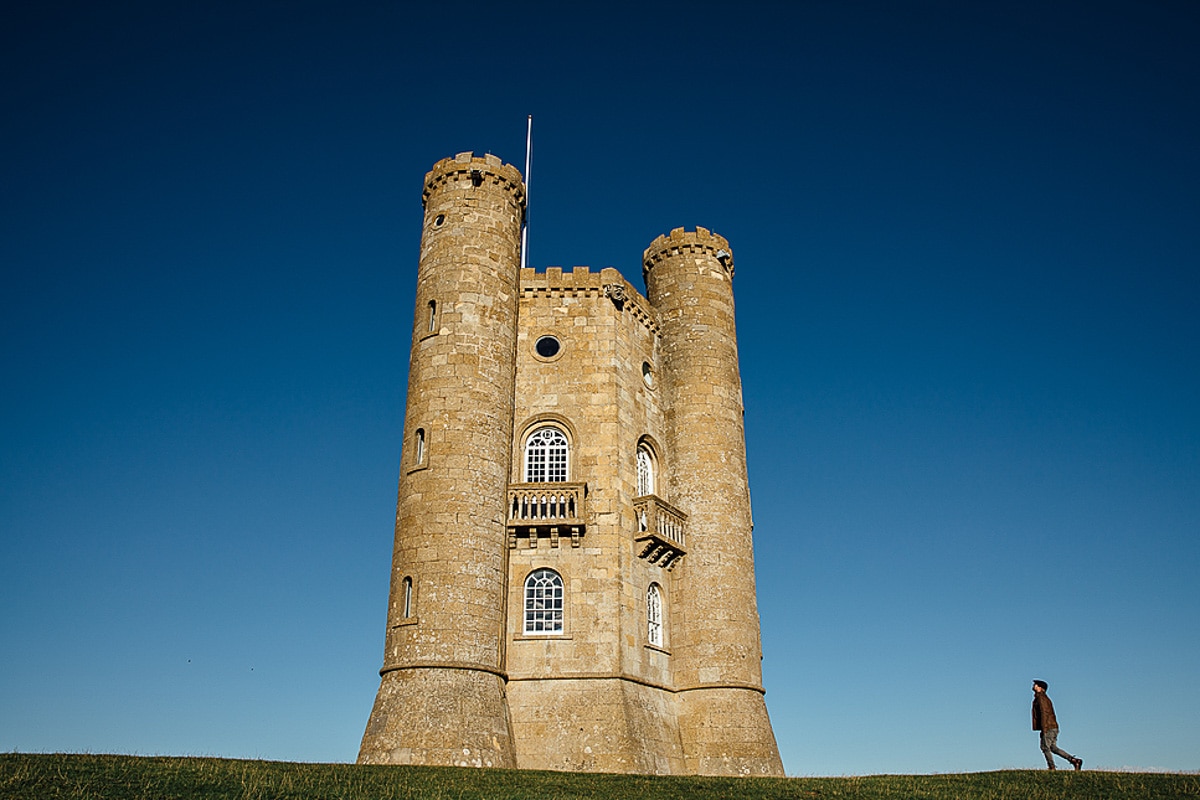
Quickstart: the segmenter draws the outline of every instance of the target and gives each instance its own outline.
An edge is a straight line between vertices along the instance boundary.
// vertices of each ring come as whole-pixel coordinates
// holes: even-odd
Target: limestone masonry
[[[359,763],[462,765],[660,774],[783,775],[764,700],[732,281],[735,264],[727,240],[702,228],[659,236],[643,254],[644,297],[614,269],[520,269],[525,190],[520,171],[494,157],[465,153],[439,162],[427,173],[386,638],[380,688],[361,745]]]

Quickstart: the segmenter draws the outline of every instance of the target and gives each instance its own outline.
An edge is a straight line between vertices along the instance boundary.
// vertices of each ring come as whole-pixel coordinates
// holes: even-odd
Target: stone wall
[[[520,537],[510,554],[508,676],[519,767],[677,773],[682,767],[669,674],[669,658],[664,651],[646,647],[645,594],[651,580],[669,585],[670,575],[637,559],[634,553],[635,520],[631,508],[637,485],[635,452],[640,437],[665,437],[659,394],[643,376],[643,365],[656,361],[656,322],[649,304],[613,268],[594,272],[580,266],[568,272],[551,266],[544,274],[528,269],[522,274],[512,481],[521,481],[525,438],[547,423],[565,431],[571,443],[570,481],[586,482],[588,519],[579,547],[571,547],[560,537],[556,548],[548,535]],[[566,618],[562,635],[523,635],[523,593],[525,577],[538,568],[552,568],[562,576],[566,587]],[[552,357],[540,356],[535,348],[538,339],[553,336],[561,349]]]

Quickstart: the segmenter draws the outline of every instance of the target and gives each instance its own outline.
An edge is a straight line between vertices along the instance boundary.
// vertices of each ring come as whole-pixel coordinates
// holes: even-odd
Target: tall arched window
[[[663,646],[663,627],[662,596],[660,588],[657,583],[651,583],[647,591],[647,631],[649,643],[659,647]]]
[[[533,432],[526,440],[524,466],[524,481],[530,483],[555,482],[565,482],[568,478],[568,458],[569,448],[567,439],[559,429],[552,427],[543,427]]]
[[[403,580],[403,618],[407,619],[413,617],[413,578],[407,575]]]
[[[561,576],[555,571],[548,569],[540,569],[531,573],[525,581],[525,599],[524,634],[558,634],[563,632],[564,606],[564,586]]]
[[[643,442],[638,445],[636,457],[637,461],[637,496],[643,496],[655,493],[655,486],[654,463],[652,452],[647,444]]]

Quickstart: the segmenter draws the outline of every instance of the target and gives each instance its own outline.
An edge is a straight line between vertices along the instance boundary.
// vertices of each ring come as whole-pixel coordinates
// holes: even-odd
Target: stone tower
[[[764,701],[732,287],[733,259],[726,240],[702,228],[658,237],[643,256],[647,300],[614,269],[520,269],[519,237],[525,190],[516,168],[467,153],[439,162],[427,176],[386,644],[381,686],[360,748],[360,763],[442,764],[669,774],[783,775]]]
[[[525,189],[519,171],[493,157],[473,158],[466,154],[439,162],[426,177],[423,197],[425,213],[419,261],[386,642],[381,684],[360,751],[361,762],[443,764],[460,763],[512,768],[516,764],[505,701],[504,643],[506,570],[505,487],[508,479],[513,411],[521,229]]]
[[[688,557],[680,566],[677,586],[679,623],[673,651],[678,713],[687,772],[701,774],[761,774],[767,764],[779,769],[779,756],[766,711],[762,688],[760,628],[757,610],[751,533],[752,527],[732,286],[735,265],[726,239],[699,227],[694,234],[678,229],[656,239],[644,253],[643,270],[649,301],[658,310],[671,453],[670,488],[672,500],[688,512]]]

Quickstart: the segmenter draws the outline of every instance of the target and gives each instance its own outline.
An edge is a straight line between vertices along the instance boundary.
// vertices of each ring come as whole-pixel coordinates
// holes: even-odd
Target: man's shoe
[[[1073,766],[1075,771],[1080,771],[1082,767],[1083,762],[1083,758],[1074,758],[1071,762]]]

